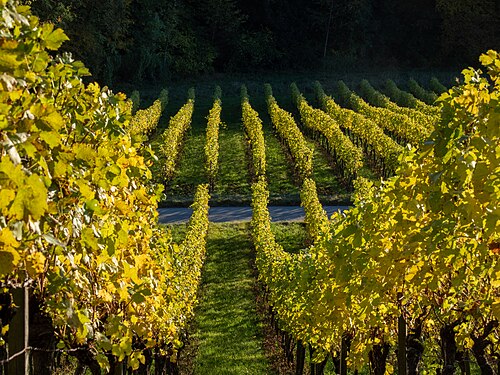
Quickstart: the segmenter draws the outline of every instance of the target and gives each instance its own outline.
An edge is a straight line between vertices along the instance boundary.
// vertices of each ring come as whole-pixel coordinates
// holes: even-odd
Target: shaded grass
[[[299,190],[294,181],[292,166],[287,157],[286,151],[268,125],[263,127],[264,132],[266,151],[266,171],[269,185],[268,186],[270,194],[270,202],[274,204],[278,204],[285,200],[300,201]]]
[[[271,374],[262,346],[262,324],[257,317],[255,297],[253,291],[255,280],[252,268],[254,253],[250,237],[249,224],[216,224],[210,223],[207,245],[207,257],[203,271],[200,300],[195,312],[193,341],[196,342],[196,354],[193,365],[193,374],[225,374],[229,375],[248,374]],[[172,226],[174,239],[182,238],[186,225]]]
[[[199,126],[197,126],[188,131],[188,135],[185,139],[183,150],[176,173],[172,181],[166,188],[167,202],[174,206],[178,202],[192,201],[196,190],[197,185],[207,182],[206,174],[204,169],[205,161],[204,147],[206,142],[206,138],[205,129]]]
[[[207,182],[206,174],[204,168],[205,159],[204,152],[204,147],[206,140],[205,130],[206,124],[204,117],[208,112],[208,107],[201,106],[195,102],[194,110],[190,128],[187,130],[179,157],[176,171],[171,181],[164,181],[161,179],[164,160],[159,151],[161,144],[160,140],[163,133],[169,126],[170,118],[175,115],[180,108],[186,103],[188,97],[184,97],[184,102],[180,97],[174,102],[169,102],[165,111],[157,127],[151,137],[151,145],[158,158],[154,163],[151,169],[153,174],[153,179],[157,182],[165,185],[164,196],[164,200],[160,202],[160,206],[188,206],[192,204],[197,185]]]
[[[243,130],[241,123],[228,123],[225,127],[221,128],[219,136],[220,155],[219,156],[220,166],[218,175],[216,179],[214,192],[213,196],[214,200],[221,199],[224,197],[232,197],[234,199],[248,202],[251,193],[248,168],[245,151],[245,142]]]
[[[306,232],[304,223],[271,223],[271,229],[274,235],[277,242],[283,247],[286,252],[293,253],[298,253],[304,248],[306,241]]]
[[[187,231],[188,225],[187,223],[182,223],[184,224],[166,225],[167,228],[169,228],[172,236],[172,241],[175,243],[179,243],[183,240],[185,236]]]
[[[346,193],[346,188],[341,183],[336,175],[338,172],[329,159],[326,153],[322,148],[322,147],[310,139],[306,137],[306,141],[309,147],[313,149],[313,178],[316,184],[318,195],[333,195]]]

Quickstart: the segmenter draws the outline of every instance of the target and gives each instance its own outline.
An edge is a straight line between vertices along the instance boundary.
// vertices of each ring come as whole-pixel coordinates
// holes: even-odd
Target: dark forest
[[[259,0],[252,1],[234,0],[63,0],[26,0],[42,21],[48,20],[63,28],[71,39],[64,48],[86,64],[94,74],[94,78],[106,83],[158,79],[173,79],[205,73],[315,69],[326,65],[333,67],[369,65],[396,68],[453,68],[475,63],[479,54],[487,50],[500,48],[500,1],[492,0]]]

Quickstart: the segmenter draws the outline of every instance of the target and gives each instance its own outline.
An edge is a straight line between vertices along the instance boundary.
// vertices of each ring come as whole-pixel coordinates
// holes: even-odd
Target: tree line
[[[63,28],[71,39],[63,47],[87,64],[96,79],[105,83],[181,77],[214,72],[298,69],[314,69],[327,62],[332,66],[349,66],[367,61],[382,66],[421,68],[434,67],[455,67],[476,62],[479,54],[490,48],[500,48],[500,2],[492,0],[311,0],[157,0],[24,0],[43,21],[50,21]]]

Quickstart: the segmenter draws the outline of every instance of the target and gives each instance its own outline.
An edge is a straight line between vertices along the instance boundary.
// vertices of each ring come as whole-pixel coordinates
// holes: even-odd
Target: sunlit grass
[[[240,196],[244,199],[248,200],[251,195],[248,167],[245,148],[245,142],[243,130],[241,123],[230,123],[221,129],[219,136],[220,152],[219,160],[220,166],[218,175],[216,179],[214,192],[218,197],[231,196],[236,197]]]
[[[198,184],[207,182],[204,166],[205,160],[204,148],[206,141],[205,129],[200,126],[196,126],[188,131],[187,135],[176,173],[171,183],[166,186],[166,194],[169,200],[192,200]]]
[[[203,272],[199,304],[195,312],[193,339],[197,347],[194,360],[194,374],[225,374],[229,375],[248,374],[270,374],[266,358],[262,346],[262,328],[256,312],[256,303],[253,289],[256,281],[252,269],[254,253],[250,236],[249,224],[211,224],[209,228],[207,247],[207,256]],[[185,225],[172,227],[176,239],[182,238]]]

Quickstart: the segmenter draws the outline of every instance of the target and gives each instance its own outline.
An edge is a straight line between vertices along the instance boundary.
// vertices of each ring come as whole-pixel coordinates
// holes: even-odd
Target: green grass
[[[206,138],[205,129],[200,126],[196,126],[191,128],[188,132],[180,159],[176,174],[171,182],[166,188],[167,202],[171,205],[176,205],[177,203],[190,202],[192,201],[196,188],[199,184],[207,182],[206,174],[204,169],[205,161],[204,147],[206,142]]]
[[[308,146],[314,150],[313,157],[313,180],[316,182],[317,192],[320,197],[331,196],[339,196],[343,197],[348,196],[346,187],[342,185],[339,179],[340,172],[332,163],[331,158],[319,144],[306,137]]]
[[[285,148],[273,133],[272,129],[268,125],[263,127],[265,140],[266,152],[266,171],[269,183],[270,201],[275,204],[280,204],[287,203],[287,201],[300,202],[299,189],[294,182],[293,169],[292,171],[291,162],[288,158]]]
[[[297,253],[304,249],[304,245],[306,241],[306,232],[304,223],[271,223],[271,228],[276,240],[284,249],[286,251],[290,253]]]
[[[233,122],[228,124],[220,130],[219,137],[219,171],[216,180],[213,198],[220,201],[230,199],[228,200],[240,201],[249,204],[251,197],[251,192],[247,162],[243,129],[241,123]]]
[[[193,202],[194,194],[198,185],[207,182],[204,166],[205,160],[204,147],[206,140],[206,119],[203,117],[208,115],[209,107],[195,103],[194,111],[190,129],[188,129],[181,152],[179,156],[178,165],[174,178],[165,185],[164,196],[167,198],[159,204],[162,206],[188,206]],[[170,117],[174,116],[177,112],[187,100],[186,95],[184,98],[178,97],[173,101],[170,100],[164,113],[151,137],[151,144],[157,155],[161,155],[157,149],[160,147],[159,138],[169,125]],[[155,180],[161,184],[166,182],[157,178],[161,175],[162,159],[160,156],[151,169]]]
[[[181,365],[191,362],[190,369],[181,369],[181,373],[208,374],[272,374],[262,348],[262,324],[258,319],[254,290],[256,281],[252,266],[254,259],[254,252],[250,234],[250,224],[216,224],[210,223],[207,245],[207,257],[203,271],[199,304],[195,311],[191,344],[185,352],[194,357],[189,362],[181,358]],[[296,253],[302,249],[306,236],[304,223],[272,223],[272,229],[278,242],[289,252]],[[174,242],[181,242],[185,235],[187,224],[170,226]]]
[[[196,347],[193,365],[194,375],[210,374],[232,375],[245,374],[270,374],[265,354],[262,347],[262,327],[257,315],[255,298],[253,290],[256,282],[252,268],[254,257],[249,224],[210,224],[207,245],[207,257],[203,271],[199,305],[195,311],[193,339]],[[183,238],[186,225],[171,226],[174,239],[179,240]]]

